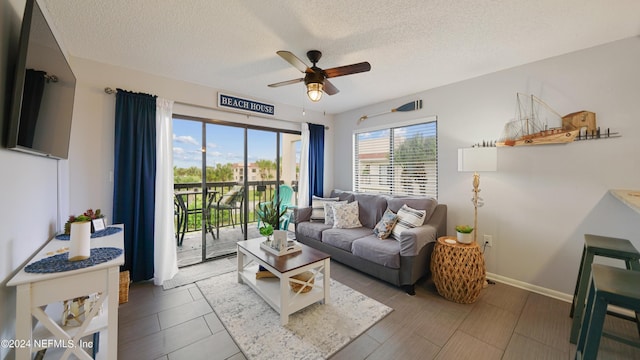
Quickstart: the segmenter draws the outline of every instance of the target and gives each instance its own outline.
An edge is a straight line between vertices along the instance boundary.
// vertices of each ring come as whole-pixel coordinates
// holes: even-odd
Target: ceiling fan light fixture
[[[311,82],[306,85],[307,87],[307,94],[310,100],[314,102],[318,102],[322,98],[323,90],[323,85],[324,84],[320,83]]]
[[[348,75],[370,71],[371,67],[368,62],[364,62],[327,69],[322,69],[316,66],[323,53],[317,50],[311,50],[306,53],[313,66],[309,67],[301,60],[292,53],[288,51],[276,51],[278,55],[301,72],[305,74],[303,78],[269,84],[268,87],[278,87],[298,83],[304,81],[308,96],[311,101],[316,102],[320,101],[324,92],[331,96],[336,94],[340,91],[327,79],[335,77]]]

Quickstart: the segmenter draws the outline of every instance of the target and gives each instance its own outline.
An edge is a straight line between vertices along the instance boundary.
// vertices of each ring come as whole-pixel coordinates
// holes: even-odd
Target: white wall
[[[0,196],[2,200],[0,208],[0,339],[12,339],[15,326],[15,288],[9,288],[5,285],[18,268],[28,260],[33,253],[55,234],[58,220],[57,182],[59,161],[7,150],[1,146],[0,151],[0,164],[3,173],[0,177]],[[24,0],[13,0],[0,2],[0,120],[3,146],[5,138],[4,128],[9,111],[8,97],[11,93],[13,81],[13,72],[22,17],[25,4]],[[9,358],[9,349],[2,347],[0,351],[0,359]]]
[[[611,188],[640,188],[640,68],[640,38],[635,37],[495,73],[349,112],[336,116],[335,153],[351,154],[351,137],[360,116],[389,110],[411,100],[424,99],[423,110],[407,113],[395,113],[366,120],[360,127],[370,127],[433,115],[438,116],[439,202],[449,205],[448,228],[451,235],[455,224],[473,222],[473,207],[471,203],[472,173],[457,173],[457,149],[485,140],[495,140],[501,135],[504,123],[514,117],[516,92],[530,93],[539,97],[561,114],[587,109],[596,113],[598,125],[622,133],[622,138],[579,142],[563,145],[504,148],[498,148],[498,172],[481,174],[481,195],[487,204],[479,210],[479,239],[484,234],[492,234],[494,245],[486,251],[487,269],[494,277],[565,299],[573,293],[585,232],[630,239],[640,250],[640,239],[631,227],[640,220],[640,215],[607,194]],[[352,182],[352,163],[341,159],[336,164],[334,182],[337,188],[350,189]]]

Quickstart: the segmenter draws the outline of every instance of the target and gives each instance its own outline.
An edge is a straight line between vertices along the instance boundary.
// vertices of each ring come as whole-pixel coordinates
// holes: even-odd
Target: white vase
[[[69,253],[68,257],[69,261],[77,261],[87,259],[90,257],[90,247],[91,225],[91,221],[85,222],[75,222],[71,223]]]
[[[287,232],[282,230],[274,230],[274,235],[273,233],[275,243],[278,250],[281,251],[286,248],[287,244]]]
[[[465,233],[457,232],[457,240],[459,243],[466,244],[470,244],[473,240],[473,231],[470,233]]]

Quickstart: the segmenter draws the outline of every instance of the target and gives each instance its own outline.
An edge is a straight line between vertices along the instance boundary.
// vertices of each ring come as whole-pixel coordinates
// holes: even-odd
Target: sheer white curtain
[[[307,123],[301,123],[301,144],[300,167],[300,177],[298,187],[298,203],[299,207],[306,207],[310,205],[309,192],[309,143],[310,137],[309,128]]]
[[[173,135],[172,124],[172,113],[173,101],[157,98],[156,103],[156,181],[154,236],[154,284],[162,285],[164,281],[172,278],[178,273],[175,233],[174,234],[173,174],[172,139]]]

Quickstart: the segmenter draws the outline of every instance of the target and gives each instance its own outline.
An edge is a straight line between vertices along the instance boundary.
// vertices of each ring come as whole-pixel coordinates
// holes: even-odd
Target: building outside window
[[[354,134],[354,161],[353,186],[355,191],[396,194],[401,195],[417,195],[437,197],[437,122],[435,117],[415,122],[386,128],[365,129]]]

